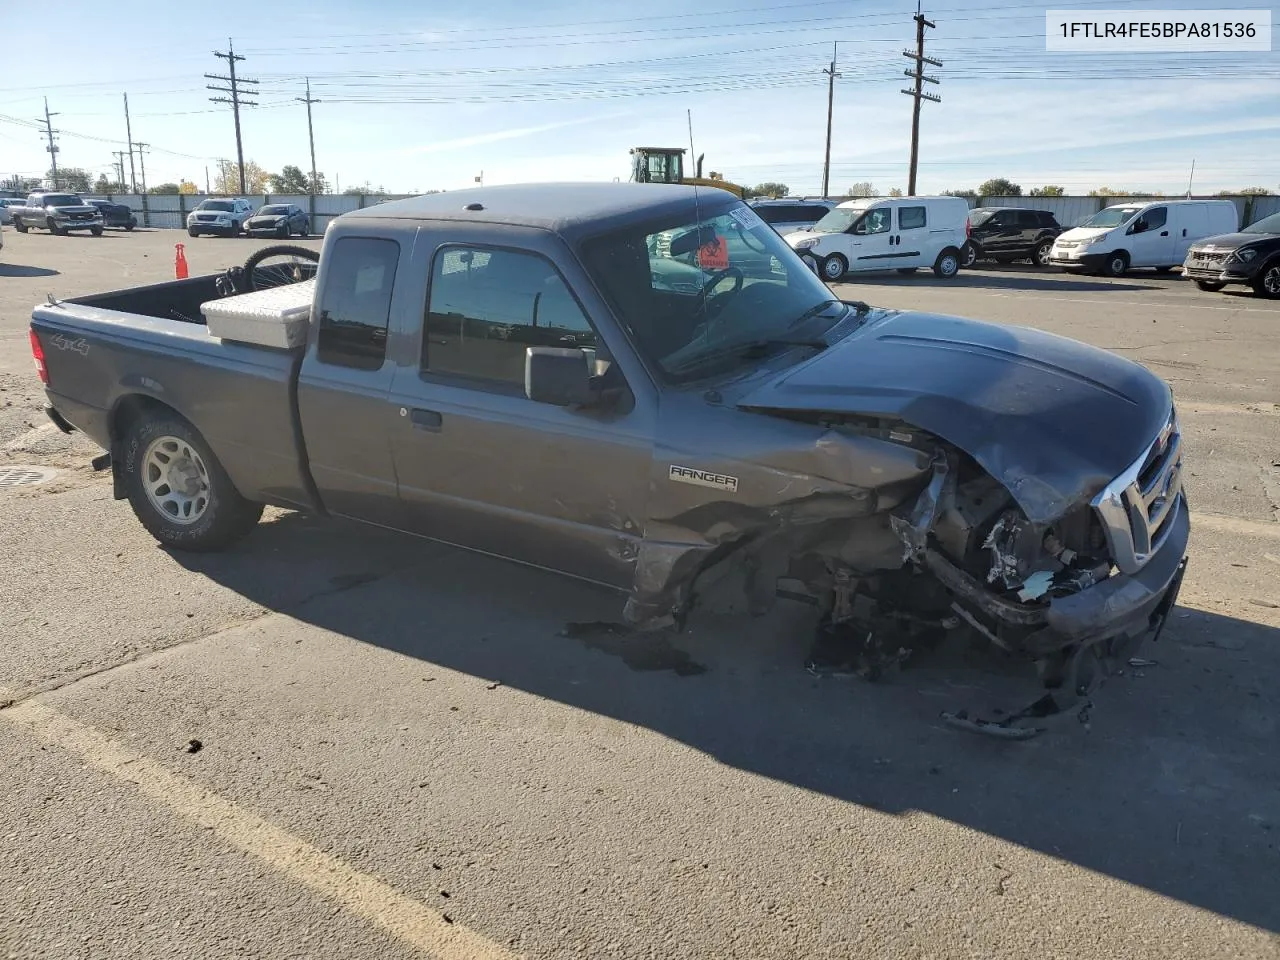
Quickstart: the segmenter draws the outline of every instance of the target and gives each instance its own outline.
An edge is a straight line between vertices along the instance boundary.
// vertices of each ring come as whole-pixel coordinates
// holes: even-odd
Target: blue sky
[[[243,112],[245,156],[273,171],[288,163],[309,166],[302,78],[312,77],[318,168],[345,187],[367,182],[396,191],[463,188],[482,170],[486,183],[627,177],[630,145],[689,145],[686,111],[692,110],[695,146],[713,169],[743,184],[778,179],[800,193],[819,190],[826,117],[826,66],[838,41],[832,191],[866,180],[882,191],[906,186],[911,108],[902,50],[914,43],[913,3],[878,0],[658,0],[643,7],[556,0],[475,4],[378,0],[364,6],[327,0],[224,1],[213,7],[134,0],[111,3],[113,27],[69,27],[102,22],[102,0],[65,0],[58,9],[55,58],[45,44],[8,43],[0,73],[0,175],[42,173],[48,162],[39,131],[19,123],[39,116],[48,95],[63,164],[105,173],[125,138],[121,92],[129,92],[134,138],[153,145],[145,163],[149,184],[186,177],[203,186],[206,165],[236,155],[230,109],[209,103],[203,73],[225,73],[225,62],[212,56],[233,36],[243,76],[260,79],[259,108]],[[928,54],[940,60],[941,104],[923,104],[919,193],[973,186],[989,177],[1006,176],[1028,187],[1051,182],[1082,193],[1095,186],[1171,192],[1185,191],[1193,159],[1196,192],[1254,186],[1280,192],[1280,54],[1045,54],[1043,5],[1006,0],[940,0],[924,7],[938,28],[929,32]],[[1170,9],[1211,6],[1174,0],[1140,6],[1095,0],[1052,7]]]

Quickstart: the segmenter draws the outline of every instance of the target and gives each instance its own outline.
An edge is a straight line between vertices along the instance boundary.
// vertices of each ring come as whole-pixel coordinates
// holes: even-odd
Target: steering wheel
[[[704,321],[709,321],[722,312],[728,301],[742,291],[744,284],[744,274],[739,268],[731,266],[713,273],[699,292],[701,304],[700,310]],[[711,297],[713,290],[725,279],[730,277],[734,278],[734,286],[729,290]]]

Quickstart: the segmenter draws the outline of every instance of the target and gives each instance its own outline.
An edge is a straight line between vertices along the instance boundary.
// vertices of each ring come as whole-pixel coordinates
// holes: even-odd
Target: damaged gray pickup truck
[[[1036,330],[840,301],[746,205],[723,191],[641,184],[558,184],[469,190],[388,203],[342,216],[327,233],[319,258],[302,249],[270,277],[260,260],[225,273],[40,305],[33,313],[32,344],[55,424],[83,431],[106,449],[116,492],[160,542],[177,549],[222,549],[252,529],[265,504],[354,518],[590,580],[629,593],[624,616],[634,629],[681,624],[712,582],[740,584],[754,613],[765,611],[780,592],[816,605],[818,637],[842,642],[870,674],[957,629],[1033,661],[1041,688],[1030,707],[995,717],[951,714],[952,723],[1014,739],[1035,732],[1028,719],[1085,706],[1094,683],[1162,627],[1181,586],[1190,523],[1181,484],[1181,434],[1168,386],[1137,363]],[[311,284],[299,345],[274,348],[210,335],[201,305],[266,286],[271,277]]]

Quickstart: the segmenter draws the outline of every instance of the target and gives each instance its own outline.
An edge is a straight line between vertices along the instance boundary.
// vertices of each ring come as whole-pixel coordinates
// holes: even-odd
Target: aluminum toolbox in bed
[[[314,279],[206,302],[200,305],[211,335],[222,339],[275,348],[294,348],[305,344],[316,284]]]

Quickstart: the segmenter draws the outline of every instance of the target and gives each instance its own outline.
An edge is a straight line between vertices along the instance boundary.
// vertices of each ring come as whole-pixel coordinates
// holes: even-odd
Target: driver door
[[[1174,265],[1175,261],[1175,243],[1167,221],[1168,207],[1161,206],[1149,209],[1134,220],[1127,231],[1131,266],[1138,267]]]
[[[897,255],[891,243],[892,207],[875,207],[866,211],[848,230],[850,251],[849,269],[854,272],[886,269]]]

